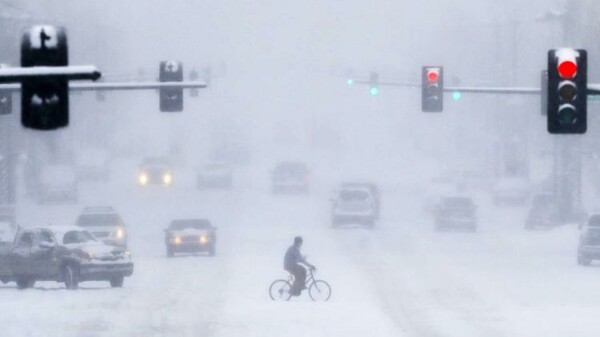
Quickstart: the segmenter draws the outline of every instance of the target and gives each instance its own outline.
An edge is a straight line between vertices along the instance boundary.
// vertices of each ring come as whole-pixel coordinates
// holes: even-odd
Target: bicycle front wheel
[[[269,289],[269,294],[272,300],[277,301],[287,301],[292,297],[291,290],[291,285],[288,281],[281,279],[274,281],[271,285]]]
[[[329,300],[331,296],[331,289],[330,285],[326,282],[322,280],[316,280],[310,285],[309,290],[309,296],[313,301],[324,302]]]

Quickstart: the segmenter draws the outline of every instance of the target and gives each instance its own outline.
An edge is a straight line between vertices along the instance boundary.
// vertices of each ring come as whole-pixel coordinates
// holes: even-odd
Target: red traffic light
[[[437,70],[428,70],[427,74],[427,78],[429,82],[437,82],[439,77],[439,71]]]
[[[570,60],[566,60],[564,61],[559,63],[557,69],[559,74],[562,78],[566,78],[570,79],[574,77],[577,72],[577,64],[574,62]]]

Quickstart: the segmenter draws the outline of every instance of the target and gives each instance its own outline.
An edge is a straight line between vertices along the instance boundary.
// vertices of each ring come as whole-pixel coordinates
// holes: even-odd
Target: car
[[[577,261],[579,265],[588,266],[594,260],[600,259],[600,214],[592,214],[589,218],[586,224],[582,227],[577,251]]]
[[[340,187],[343,189],[353,189],[357,188],[360,189],[364,188],[369,190],[374,200],[375,212],[375,216],[378,221],[380,216],[381,210],[381,192],[377,184],[370,182],[362,182],[358,181],[356,182],[346,182],[342,183]]]
[[[110,157],[107,150],[96,148],[87,148],[82,151],[78,158],[78,176],[81,181],[105,181],[109,179],[110,175]]]
[[[332,227],[336,227],[345,224],[360,224],[373,228],[377,219],[377,211],[376,200],[369,188],[365,187],[342,187],[338,189],[335,196],[332,200]]]
[[[310,179],[310,173],[305,163],[289,161],[290,162],[282,162],[278,164],[272,172],[272,191],[274,194],[283,193],[300,193],[307,194],[309,193]]]
[[[529,212],[528,212],[524,227],[528,230],[532,230],[538,228],[549,228],[557,225],[557,216],[555,198],[553,194],[535,194],[531,199]]]
[[[211,221],[204,219],[178,219],[172,221],[167,229],[165,229],[165,241],[167,256],[172,258],[175,254],[182,253],[195,253],[204,252],[213,257],[216,253],[216,228],[212,226]]]
[[[66,164],[49,164],[42,167],[40,174],[39,184],[36,195],[38,202],[42,203],[49,202],[77,202],[78,198],[78,185],[77,172],[74,165]]]
[[[33,287],[36,281],[49,281],[64,282],[67,289],[77,289],[80,282],[87,281],[109,281],[111,287],[123,287],[124,278],[133,275],[134,265],[128,251],[122,248],[107,245],[96,239],[90,232],[83,228],[75,226],[50,226],[44,227],[22,228],[17,232],[13,242],[0,244],[0,280],[4,283],[14,281],[20,289]]]
[[[440,198],[434,212],[435,230],[440,231],[451,229],[461,229],[475,232],[477,229],[476,207],[473,201],[470,197],[458,196],[445,196]]]
[[[199,189],[214,188],[224,188],[228,189],[232,187],[233,183],[233,177],[232,168],[224,162],[212,162],[206,164],[198,171],[197,180],[197,186]]]
[[[76,222],[76,226],[82,227],[88,230],[98,239],[107,244],[127,248],[128,244],[128,237],[127,228],[120,215],[111,207],[86,207],[78,217]]]
[[[496,205],[507,205],[522,206],[526,204],[530,195],[529,183],[527,179],[519,177],[506,177],[501,179],[493,186],[493,203]]]
[[[139,166],[138,178],[138,182],[140,186],[156,185],[169,186],[173,184],[173,179],[172,166],[169,159],[165,157],[148,157],[143,159]]]

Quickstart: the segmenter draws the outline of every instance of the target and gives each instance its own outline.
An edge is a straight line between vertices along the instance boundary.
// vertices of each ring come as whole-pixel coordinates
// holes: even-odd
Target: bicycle
[[[310,269],[305,282],[305,285],[308,290],[308,294],[313,301],[320,301],[324,302],[329,300],[331,296],[331,287],[325,280],[316,280],[314,276],[315,270]],[[288,278],[275,280],[269,287],[269,294],[272,300],[277,301],[289,301],[292,296],[291,291],[292,285],[294,282],[294,276],[290,273]]]

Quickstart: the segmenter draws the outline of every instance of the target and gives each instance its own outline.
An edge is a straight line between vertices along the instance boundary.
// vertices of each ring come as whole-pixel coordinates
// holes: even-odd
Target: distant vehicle
[[[336,227],[340,225],[352,223],[353,224],[361,224],[369,227],[373,227],[377,219],[377,202],[370,189],[366,187],[341,187],[332,200],[332,227]]]
[[[207,252],[210,256],[214,256],[216,252],[216,230],[207,219],[180,219],[178,220],[173,220],[169,226],[165,231],[165,240],[167,256],[172,257],[178,253],[190,253]]]
[[[141,186],[154,185],[170,186],[173,183],[172,166],[168,158],[164,157],[150,157],[142,160],[139,166],[138,182]]]
[[[379,188],[375,183],[367,182],[346,182],[341,184],[340,189],[360,189],[364,188],[369,190],[374,201],[375,211],[375,218],[379,221],[381,210],[381,192]]]
[[[221,162],[212,162],[205,165],[199,170],[197,178],[197,186],[199,189],[212,188],[231,188],[233,183],[233,175],[232,168],[225,163]]]
[[[86,207],[79,216],[76,222],[76,225],[84,228],[91,232],[96,238],[107,244],[127,248],[128,242],[127,228],[120,216],[112,207]]]
[[[310,178],[310,172],[304,163],[298,162],[283,162],[278,164],[272,172],[272,192],[276,194],[279,193],[301,193],[308,194],[309,192]]]
[[[49,227],[29,228],[18,230],[13,243],[0,243],[0,280],[4,283],[15,281],[20,289],[33,287],[36,281],[51,281],[64,282],[67,289],[77,289],[80,282],[87,281],[109,281],[112,287],[122,287],[125,278],[132,275],[134,266],[129,254],[125,249],[109,246],[99,241],[88,231],[80,227],[73,226],[69,227]]]
[[[547,228],[551,227],[557,224],[556,219],[556,208],[555,199],[552,194],[536,194],[531,198],[530,207],[525,224],[525,229],[532,230],[538,228],[538,227]]]
[[[583,227],[581,231],[578,248],[578,253],[577,260],[579,265],[583,265],[585,266],[590,265],[593,260],[600,259],[600,214],[595,214],[590,216],[588,222]]]
[[[110,176],[110,158],[108,152],[102,149],[92,148],[88,148],[81,152],[78,158],[78,175],[80,180],[96,181],[99,180],[108,180]]]
[[[39,185],[36,194],[37,200],[40,202],[60,201],[75,202],[78,200],[78,181],[75,166],[67,164],[51,164],[42,167],[40,175]]]
[[[525,205],[530,195],[530,189],[528,180],[524,178],[512,177],[507,177],[499,180],[493,188],[493,201],[495,205]]]
[[[8,242],[13,240],[17,225],[16,226],[15,212],[13,207],[9,206],[0,206],[0,242]]]
[[[450,229],[461,229],[475,232],[477,228],[476,207],[472,199],[468,197],[441,197],[434,211],[435,217],[435,229],[439,231]]]

